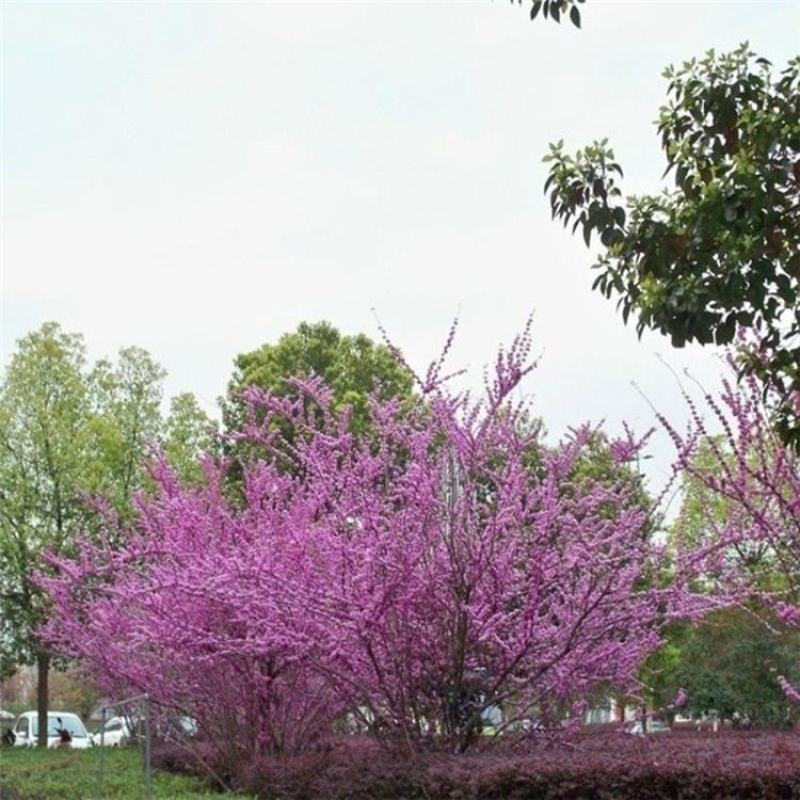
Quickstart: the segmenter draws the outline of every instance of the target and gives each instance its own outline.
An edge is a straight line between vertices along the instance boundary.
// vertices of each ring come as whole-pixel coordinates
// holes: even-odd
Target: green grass
[[[102,792],[98,781],[100,748],[84,750],[53,750],[41,751],[31,747],[0,748],[0,800],[144,800],[146,793],[139,750],[132,748],[105,748],[104,785]],[[222,800],[223,795],[211,791],[196,778],[155,771],[153,777],[154,797],[172,800]]]

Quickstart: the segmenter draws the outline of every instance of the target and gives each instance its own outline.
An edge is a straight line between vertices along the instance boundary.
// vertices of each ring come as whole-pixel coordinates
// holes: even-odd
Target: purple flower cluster
[[[719,397],[705,394],[705,406],[711,421],[704,419],[703,410],[686,395],[693,422],[688,433],[682,436],[663,416],[660,421],[670,434],[678,452],[678,466],[687,480],[705,494],[706,502],[702,504],[702,538],[679,556],[679,562],[695,567],[698,558],[705,554],[706,568],[715,561],[717,580],[725,583],[729,595],[756,598],[771,611],[765,621],[772,626],[798,626],[800,622],[800,454],[782,443],[770,422],[770,399],[753,377],[739,382],[725,381]],[[790,701],[800,703],[800,693],[784,676],[778,682]],[[732,357],[729,362],[732,371],[736,365]]]

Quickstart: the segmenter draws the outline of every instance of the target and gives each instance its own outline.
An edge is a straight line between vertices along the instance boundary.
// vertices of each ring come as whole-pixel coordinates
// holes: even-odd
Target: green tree
[[[773,619],[770,627],[764,624],[764,611],[741,608],[730,608],[714,612],[696,627],[680,626],[656,658],[651,657],[651,677],[657,703],[667,706],[681,686],[687,693],[687,702],[682,712],[699,715],[715,712],[722,718],[747,721],[756,727],[779,727],[789,725],[793,718],[793,707],[776,681],[778,675],[796,676],[800,649],[800,638],[796,630],[783,629]],[[661,669],[652,669],[657,664]]]
[[[609,298],[616,294],[624,322],[635,314],[638,334],[649,328],[668,335],[676,348],[688,342],[729,344],[740,326],[754,331],[758,346],[742,357],[742,370],[756,375],[777,394],[776,424],[784,441],[800,447],[800,126],[800,58],[794,58],[776,75],[767,59],[757,58],[746,44],[729,54],[710,53],[666,70],[668,103],[659,110],[658,131],[666,158],[666,172],[674,175],[674,188],[655,194],[622,198],[621,169],[605,139],[569,155],[559,141],[544,159],[552,165],[545,185],[554,217],[581,230],[587,247],[596,233],[603,248],[593,268],[599,271],[592,286]]]
[[[116,363],[103,358],[97,362],[87,376],[91,405],[88,427],[91,439],[91,450],[87,458],[86,467],[90,472],[86,488],[109,499],[120,512],[127,512],[132,491],[144,487],[146,478],[141,466],[150,446],[158,442],[162,433],[163,423],[160,409],[166,373],[147,351],[137,347],[129,347],[120,349]]]
[[[684,472],[681,478],[681,508],[671,527],[670,536],[673,545],[685,547],[689,549],[717,540],[717,531],[724,525],[729,513],[729,505],[725,497],[713,492],[692,474]],[[713,440],[701,441],[691,461],[693,467],[704,472],[709,470],[717,472],[718,462],[712,444],[721,453],[726,445],[722,436],[717,436]]]
[[[598,482],[603,485],[624,488],[627,502],[639,507],[649,513],[653,511],[653,502],[645,490],[644,479],[640,469],[640,456],[637,452],[630,460],[619,462],[615,456],[607,435],[599,430],[594,432],[585,451],[575,462],[572,473],[573,480],[579,485],[586,480],[590,486]],[[661,520],[653,519],[647,530],[651,534]],[[616,514],[620,509],[610,506],[609,515]]]
[[[673,702],[679,688],[683,688],[677,673],[681,667],[683,654],[682,648],[691,633],[691,624],[684,622],[676,622],[669,625],[664,632],[664,638],[661,646],[646,659],[638,671],[643,690],[644,710],[649,706],[653,710],[660,711],[672,721],[676,712]],[[684,714],[686,709],[680,709]]]
[[[202,409],[194,395],[190,393],[183,393],[172,398],[162,437],[164,455],[183,480],[192,482],[201,480],[202,476],[197,457],[203,454],[217,455],[219,448],[217,436],[219,426]]]
[[[0,656],[6,672],[12,664],[36,661],[38,674],[39,745],[46,746],[46,719],[50,655],[33,633],[47,615],[43,597],[33,581],[34,573],[43,566],[42,553],[49,549],[63,551],[87,517],[78,494],[85,484],[86,427],[90,406],[85,376],[85,348],[81,337],[63,332],[55,323],[48,323],[22,339],[0,386],[0,612]]]
[[[176,397],[165,425],[160,409],[164,371],[145,350],[133,347],[122,349],[115,361],[101,360],[89,367],[82,336],[66,333],[52,321],[21,339],[0,384],[0,674],[8,673],[21,663],[36,663],[38,675],[37,706],[40,717],[40,744],[46,741],[46,725],[42,716],[48,708],[49,679],[52,657],[36,636],[37,629],[47,618],[48,610],[34,576],[46,568],[45,552],[68,552],[79,534],[92,534],[96,516],[83,498],[88,494],[104,496],[119,514],[129,513],[131,492],[149,487],[144,466],[150,446],[162,444],[168,459],[174,459],[179,474],[185,474],[190,458],[207,443],[200,430],[210,422],[189,394]]]
[[[741,508],[735,500],[711,488],[701,476],[720,476],[725,469],[735,470],[735,460],[722,434],[700,440],[691,461],[690,469],[684,473],[681,486],[682,500],[680,511],[668,532],[672,545],[682,547],[686,550],[702,546],[714,546],[728,534],[731,525],[741,524]],[[754,587],[761,591],[786,591],[792,582],[778,559],[773,545],[765,540],[750,541],[734,541],[727,548],[725,561],[736,563],[743,574],[747,574]],[[769,464],[775,464],[776,454],[766,448],[750,454],[749,463],[756,470],[762,458]]]
[[[363,334],[352,336],[343,335],[328,322],[310,323],[303,322],[296,331],[283,334],[276,344],[265,344],[253,351],[238,355],[235,359],[235,369],[222,404],[223,428],[228,432],[241,429],[246,411],[241,391],[251,385],[281,395],[294,394],[289,378],[307,378],[313,375],[323,378],[334,394],[336,409],[348,405],[353,409],[352,431],[363,435],[367,426],[367,404],[370,393],[376,388],[381,398],[396,397],[411,398],[414,380],[407,368],[400,363],[386,346],[377,344]]]

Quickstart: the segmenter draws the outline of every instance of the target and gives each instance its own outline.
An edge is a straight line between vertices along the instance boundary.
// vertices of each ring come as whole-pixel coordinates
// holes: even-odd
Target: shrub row
[[[503,747],[461,756],[433,753],[407,758],[380,751],[372,742],[345,738],[315,752],[287,758],[259,758],[241,766],[236,775],[225,775],[231,786],[266,800],[460,800],[683,800],[781,800],[800,797],[800,736],[796,733],[729,733],[721,734],[633,737],[617,734],[583,737],[570,746],[527,749]],[[179,771],[198,771],[198,760],[185,750],[163,747],[156,752],[157,766]],[[213,754],[209,748],[201,756],[213,765]]]

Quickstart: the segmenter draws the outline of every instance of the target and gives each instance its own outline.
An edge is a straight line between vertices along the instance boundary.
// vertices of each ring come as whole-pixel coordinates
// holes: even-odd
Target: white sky
[[[605,419],[614,431],[625,418],[642,430],[653,424],[649,406],[630,385],[635,380],[658,407],[679,420],[686,415],[673,379],[654,353],[710,383],[720,368],[711,350],[672,351],[667,340],[651,334],[640,343],[606,300],[590,291],[592,253],[549,219],[541,160],[549,141],[563,137],[572,149],[608,135],[625,170],[627,192],[655,189],[664,166],[653,122],[665,95],[662,68],[711,48],[730,49],[744,41],[780,66],[800,50],[800,6],[795,0],[620,2],[590,0],[582,6],[583,29],[528,19],[529,0],[521,7],[502,0],[462,2],[292,2],[2,3],[3,193],[1,356],[6,364],[15,340],[50,318],[85,335],[91,356],[107,355],[130,343],[146,347],[169,371],[167,392],[194,391],[209,412],[226,386],[235,354],[273,340],[302,321],[327,319],[344,331],[378,335],[371,307],[412,363],[422,368],[437,354],[453,316],[462,320],[452,366],[471,366],[474,386],[499,343],[510,339],[533,309],[542,366],[525,387],[554,437],[572,423]],[[669,447],[656,441],[647,470],[657,483],[668,469]]]

